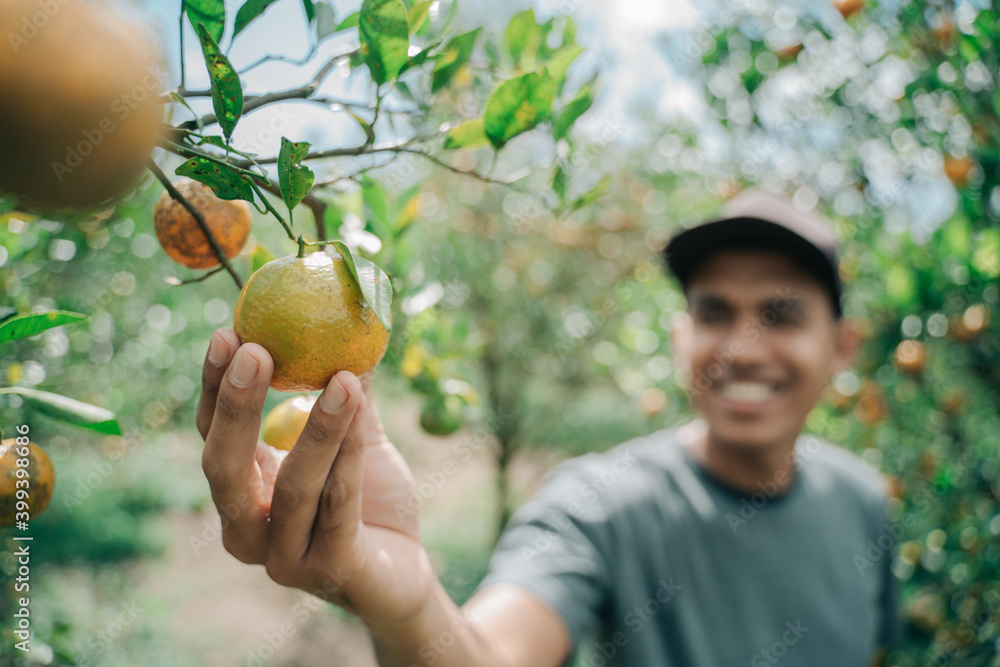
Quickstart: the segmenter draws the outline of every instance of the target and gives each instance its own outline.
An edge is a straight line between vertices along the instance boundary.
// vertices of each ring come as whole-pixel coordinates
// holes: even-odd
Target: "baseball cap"
[[[669,269],[685,287],[698,267],[712,254],[722,249],[769,249],[777,251],[797,262],[823,284],[830,297],[836,317],[842,316],[841,302],[842,288],[839,276],[835,237],[830,223],[818,214],[799,211],[789,201],[770,193],[756,189],[746,189],[725,203],[722,209],[722,217],[708,221],[674,235],[663,251]]]

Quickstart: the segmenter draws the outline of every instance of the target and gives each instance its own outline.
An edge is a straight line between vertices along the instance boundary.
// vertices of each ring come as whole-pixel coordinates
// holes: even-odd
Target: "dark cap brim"
[[[765,249],[780,252],[801,265],[804,269],[818,278],[828,290],[837,318],[842,314],[840,301],[842,288],[834,248],[824,250],[785,226],[763,219],[751,217],[733,217],[708,222],[684,231],[674,236],[663,251],[669,269],[679,280],[683,286],[687,286],[694,273],[710,255],[725,249]]]

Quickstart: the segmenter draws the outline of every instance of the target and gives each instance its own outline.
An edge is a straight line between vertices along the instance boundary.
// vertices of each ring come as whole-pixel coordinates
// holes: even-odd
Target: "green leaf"
[[[315,6],[316,14],[316,26],[317,40],[320,41],[337,31],[336,15],[333,6],[326,2],[317,2]]]
[[[359,27],[360,12],[354,12],[346,17],[342,22],[336,26],[336,31],[346,30],[347,29]]]
[[[218,197],[228,200],[241,199],[250,202],[254,201],[253,189],[238,172],[223,167],[217,163],[205,158],[197,157],[188,159],[175,170],[175,174],[189,177],[210,187]]]
[[[395,78],[408,59],[409,37],[406,9],[400,0],[363,0],[359,25],[362,56],[371,73],[372,78],[378,86]]]
[[[549,119],[552,105],[556,92],[556,83],[544,69],[541,73],[528,73],[506,81],[492,94],[487,103],[484,118],[485,133],[496,148],[501,148],[512,138]]]
[[[366,230],[374,234],[384,241],[392,239],[393,233],[390,225],[389,202],[389,195],[379,182],[365,176],[362,182],[363,199],[365,211]]]
[[[7,319],[0,325],[0,344],[11,341],[34,336],[48,329],[69,324],[77,323],[88,319],[87,315],[66,311],[57,310],[44,313],[36,313],[23,315]]]
[[[242,114],[244,100],[242,88],[239,76],[226,57],[219,49],[218,44],[203,26],[199,26],[198,31],[210,77],[213,106],[227,141],[230,140],[233,131]]]
[[[899,308],[909,306],[916,293],[916,280],[913,272],[909,267],[897,264],[891,268],[887,277],[887,294]]]
[[[315,17],[315,9],[314,4],[312,0],[302,0],[303,9],[304,9],[307,21],[307,22],[311,24]]]
[[[562,39],[563,37],[563,43],[567,45],[576,43],[576,27],[575,23],[570,16],[566,16],[564,25]]]
[[[399,73],[400,77],[405,72],[409,70],[420,66],[430,59],[432,51],[433,51],[441,44],[438,42],[431,45],[410,57],[401,69]],[[397,90],[402,82],[398,82],[393,88]]]
[[[555,119],[553,123],[553,134],[556,140],[566,137],[570,129],[577,119],[592,106],[594,99],[592,88],[593,80],[582,86],[572,100],[555,112]]]
[[[565,202],[567,183],[567,175],[564,169],[559,164],[553,177],[552,185],[553,189],[559,198],[561,203]]]
[[[234,26],[233,40],[252,22],[263,14],[276,0],[247,0],[240,8],[237,13]]]
[[[273,254],[265,247],[261,245],[257,245],[254,249],[251,259],[251,273],[254,273],[266,264],[274,260],[275,258]]]
[[[376,316],[388,332],[392,332],[391,317],[392,286],[386,274],[372,262],[362,257],[355,257],[349,247],[341,241],[330,242],[348,265],[350,272],[357,282],[367,304],[374,312]]]
[[[204,25],[208,33],[217,43],[221,41],[224,33],[226,17],[224,0],[183,0],[183,8],[196,32],[199,25]]]
[[[504,43],[515,64],[523,70],[533,70],[538,49],[542,42],[542,34],[535,17],[534,9],[528,9],[513,16],[505,30],[504,37]]]
[[[315,176],[311,169],[302,164],[310,146],[309,142],[291,142],[287,138],[282,137],[277,166],[278,166],[279,185],[283,200],[288,208],[290,221],[292,217],[292,211],[308,193],[314,182]]]
[[[65,422],[109,435],[121,435],[122,431],[115,414],[108,410],[57,394],[25,387],[9,387],[0,390],[0,394],[16,394],[22,397],[27,404],[42,413]]]
[[[435,0],[426,0],[414,6],[407,14],[407,20],[409,27],[409,32],[411,35],[417,32],[426,20],[431,6]]]
[[[576,199],[570,207],[570,211],[576,211],[597,201],[610,191],[612,181],[610,175],[604,175],[595,186]]]
[[[461,148],[474,148],[490,144],[489,140],[485,133],[483,118],[466,121],[451,129],[447,132],[443,148],[446,150]]]
[[[557,89],[561,90],[566,78],[566,74],[570,66],[583,51],[584,49],[577,45],[569,45],[558,48],[546,62],[546,68],[557,84]]]
[[[170,91],[169,96],[172,102],[178,103],[187,108],[194,118],[196,124],[200,131],[204,131],[204,127],[200,117],[190,106],[185,98],[184,98],[175,91]]]
[[[470,59],[477,37],[482,29],[478,28],[457,36],[448,42],[443,51],[435,57],[435,63],[433,71],[432,92],[436,92],[447,85],[455,74]]]
[[[973,267],[988,279],[994,279],[1000,276],[1000,230],[993,228],[983,229],[977,237],[972,258]]]

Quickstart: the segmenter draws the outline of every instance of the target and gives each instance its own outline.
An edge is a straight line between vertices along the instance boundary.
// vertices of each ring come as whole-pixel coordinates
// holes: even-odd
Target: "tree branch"
[[[234,269],[209,228],[202,213],[195,207],[173,186],[168,178],[156,163],[151,158],[148,163],[149,169],[165,188],[172,198],[179,203],[190,213],[204,233],[221,264],[233,278],[238,288],[242,290],[243,284],[241,279]]]
[[[272,103],[282,101],[294,99],[307,99],[316,92],[326,77],[339,60],[358,51],[359,47],[355,44],[350,51],[343,52],[336,54],[330,58],[309,83],[298,88],[255,96],[245,100],[242,113],[245,114]],[[207,114],[200,119],[201,125],[208,125],[217,123],[219,118],[214,114]],[[198,126],[198,121],[192,120],[183,122],[179,127],[185,129],[192,129]]]
[[[176,286],[201,282],[225,269],[223,266],[219,266],[196,278],[182,280],[175,277],[168,277],[163,280],[168,284]]]
[[[311,194],[307,194],[300,202],[306,205],[311,211],[314,217],[318,241],[327,241],[325,225],[325,213],[328,203]],[[280,198],[282,197],[279,185],[269,184],[259,186],[264,190]]]

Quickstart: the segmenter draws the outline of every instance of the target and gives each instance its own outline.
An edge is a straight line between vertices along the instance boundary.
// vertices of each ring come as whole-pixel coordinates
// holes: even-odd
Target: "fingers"
[[[362,389],[357,377],[343,370],[332,379],[313,407],[303,432],[281,466],[275,484],[271,508],[270,534],[268,568],[280,576],[281,571],[293,569],[297,565],[308,548],[324,485],[332,467],[336,467],[341,446],[363,398]]]
[[[362,518],[361,488],[363,481],[365,448],[370,439],[368,431],[371,420],[370,413],[375,407],[366,396],[354,417],[341,445],[335,463],[325,481],[319,505],[319,512],[312,539],[326,552],[333,551],[338,541],[353,538]]]
[[[239,340],[234,330],[230,328],[221,328],[215,331],[209,344],[203,367],[202,382],[202,391],[199,402],[196,419],[196,425],[203,438],[206,438],[212,421],[219,389],[223,376],[240,344]]]
[[[260,470],[255,461],[261,413],[273,370],[272,358],[261,346],[250,343],[238,348],[218,386],[214,412],[207,433],[202,460],[203,468],[210,485],[214,502],[219,510],[230,522],[224,524],[223,541],[229,551],[245,562],[257,562],[266,547],[266,504]],[[234,507],[242,509],[234,514],[230,509]]]

